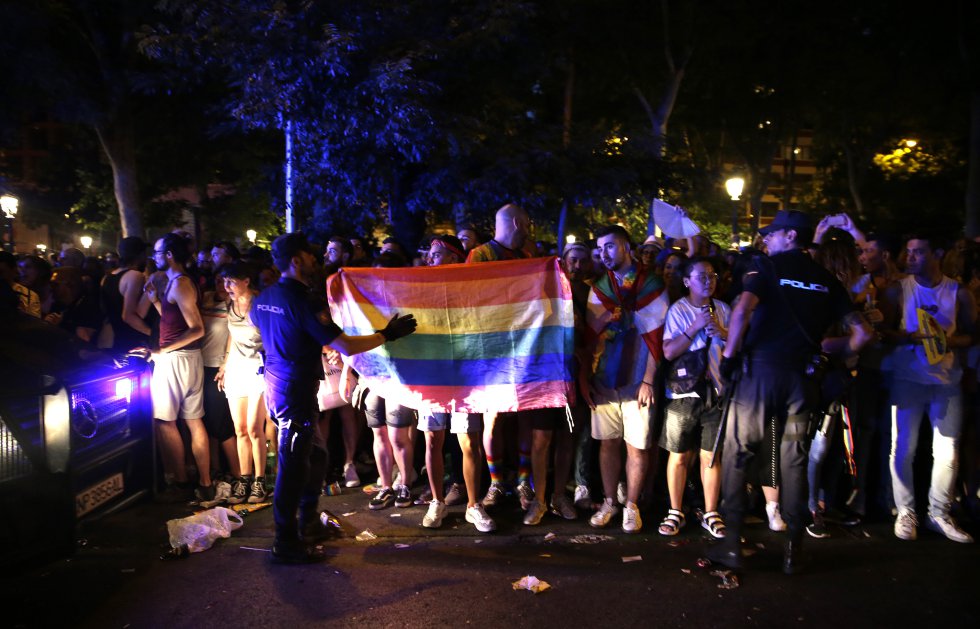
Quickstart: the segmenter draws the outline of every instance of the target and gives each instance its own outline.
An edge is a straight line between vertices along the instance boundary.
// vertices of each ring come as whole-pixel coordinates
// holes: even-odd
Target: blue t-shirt
[[[306,285],[292,278],[282,277],[278,283],[266,289],[255,298],[249,317],[260,332],[265,352],[265,369],[280,378],[286,379],[301,378],[322,379],[321,351],[323,346],[333,342],[343,331],[332,322],[324,324],[318,319],[311,292]]]

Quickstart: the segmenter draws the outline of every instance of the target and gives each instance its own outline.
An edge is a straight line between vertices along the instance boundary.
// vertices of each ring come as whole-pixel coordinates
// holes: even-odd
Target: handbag
[[[685,394],[697,391],[706,381],[705,376],[707,372],[711,339],[709,335],[706,345],[698,350],[685,352],[669,363],[666,380],[666,385],[673,394]]]

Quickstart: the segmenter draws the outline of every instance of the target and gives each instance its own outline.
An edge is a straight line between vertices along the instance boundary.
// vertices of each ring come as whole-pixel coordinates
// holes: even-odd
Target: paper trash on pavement
[[[610,541],[614,539],[612,536],[606,535],[584,534],[570,538],[569,541],[576,544],[597,544],[604,541]]]
[[[551,587],[547,582],[539,580],[537,577],[528,575],[512,583],[512,588],[515,590],[519,590],[526,589],[536,594],[545,591]]]
[[[356,541],[369,541],[377,539],[377,535],[368,530],[365,530],[355,536]]]

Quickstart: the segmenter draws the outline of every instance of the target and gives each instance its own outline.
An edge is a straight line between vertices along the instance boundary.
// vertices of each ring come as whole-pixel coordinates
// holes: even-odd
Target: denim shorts
[[[720,424],[721,410],[717,404],[712,404],[709,408],[705,408],[705,400],[700,397],[685,397],[670,400],[665,412],[665,419],[659,442],[660,447],[674,453],[682,453],[698,449],[709,451],[713,450]]]

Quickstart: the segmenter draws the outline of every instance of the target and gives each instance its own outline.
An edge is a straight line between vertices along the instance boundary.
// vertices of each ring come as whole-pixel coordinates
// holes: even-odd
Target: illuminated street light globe
[[[744,188],[745,180],[740,177],[733,177],[728,179],[725,183],[726,190],[733,201],[738,201]]]
[[[94,241],[91,236],[86,235],[80,237],[80,242],[84,249],[89,249]]]
[[[6,218],[13,219],[18,211],[19,202],[18,198],[11,195],[3,195],[0,199],[0,206]]]
[[[253,243],[254,244],[256,240],[257,236],[257,232],[253,229],[250,229],[246,231],[246,235],[249,241]]]

